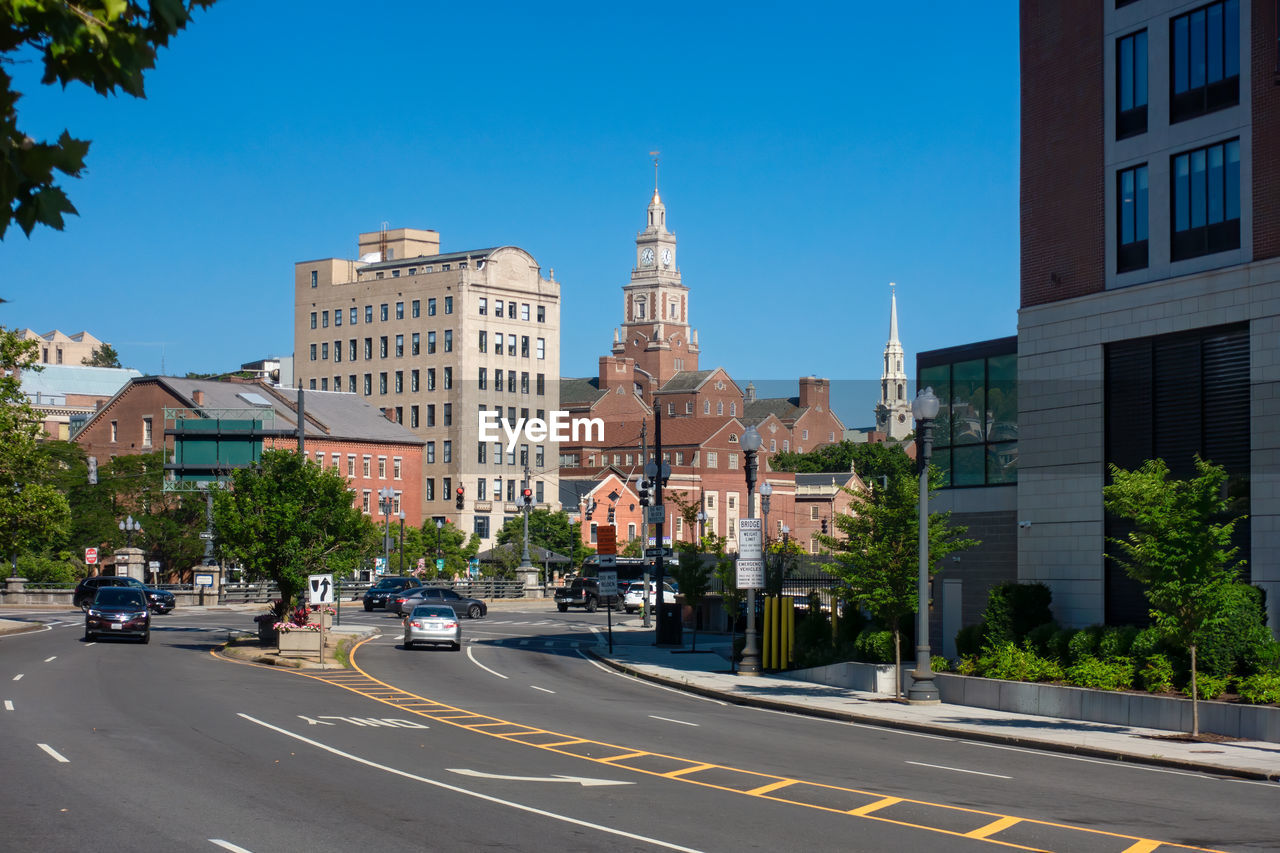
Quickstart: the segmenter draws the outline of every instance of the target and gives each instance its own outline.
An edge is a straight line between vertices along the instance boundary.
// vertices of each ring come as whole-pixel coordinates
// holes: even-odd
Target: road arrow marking
[[[564,782],[580,784],[584,787],[628,785],[634,784],[633,782],[596,779],[591,778],[563,775],[557,775],[546,777],[532,777],[494,774],[468,769],[450,769],[448,771],[456,774],[479,778],[513,781],[532,782]]]

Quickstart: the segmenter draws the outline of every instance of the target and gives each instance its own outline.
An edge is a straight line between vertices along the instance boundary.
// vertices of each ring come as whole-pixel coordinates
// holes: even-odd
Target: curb
[[[1192,761],[1139,754],[1019,736],[956,729],[936,724],[884,719],[850,712],[735,694],[640,670],[587,648],[586,653],[603,664],[639,679],[740,706],[753,707],[811,717],[932,735],[944,735],[956,739],[1032,748],[1040,750],[1238,778],[1256,781],[1280,782],[1280,774],[1207,764]]]

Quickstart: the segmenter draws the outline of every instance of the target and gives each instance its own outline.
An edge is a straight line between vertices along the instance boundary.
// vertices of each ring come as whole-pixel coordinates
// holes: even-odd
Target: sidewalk
[[[1180,733],[1019,714],[948,704],[929,706],[901,704],[886,696],[796,680],[780,675],[744,676],[729,673],[729,638],[719,634],[698,634],[696,653],[690,651],[690,634],[685,632],[683,650],[653,646],[653,630],[640,628],[638,620],[628,618],[623,625],[615,621],[612,656],[606,643],[588,651],[607,665],[641,678],[732,703],[844,721],[1038,749],[1252,779],[1280,781],[1280,744],[1258,741],[1196,742],[1177,738]]]

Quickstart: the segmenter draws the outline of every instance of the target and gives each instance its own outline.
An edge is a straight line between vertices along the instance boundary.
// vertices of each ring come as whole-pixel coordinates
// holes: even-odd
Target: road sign
[[[598,572],[597,580],[598,584],[598,589],[600,596],[611,597],[617,595],[617,574],[616,570],[607,570],[603,569]]]
[[[744,558],[751,560],[761,560],[763,556],[762,550],[763,534],[762,520],[757,518],[739,519],[738,536],[738,552],[740,560]]]
[[[154,560],[148,562],[148,568],[153,571],[158,571],[160,568],[160,562]]]
[[[195,574],[195,585],[203,587],[213,587],[214,576],[211,574]]]
[[[98,561],[98,549],[93,547],[89,547],[85,549],[85,563],[88,565],[95,565]]]
[[[445,558],[437,558],[435,562],[436,568],[439,571],[445,568]]]
[[[315,605],[334,603],[333,578],[331,574],[308,575],[309,603]]]
[[[761,589],[764,585],[763,559],[748,559],[738,558],[737,563],[737,571],[736,586],[740,589]]]
[[[214,534],[207,532],[199,532],[199,538],[203,540],[211,540],[214,538]]]
[[[616,569],[617,563],[617,555],[611,554],[603,554],[598,556],[598,565],[600,569]]]
[[[665,506],[661,505],[652,506],[646,507],[646,522],[649,524],[659,524],[665,522]]]
[[[602,525],[597,528],[597,554],[616,554],[617,550],[616,529],[613,525]]]

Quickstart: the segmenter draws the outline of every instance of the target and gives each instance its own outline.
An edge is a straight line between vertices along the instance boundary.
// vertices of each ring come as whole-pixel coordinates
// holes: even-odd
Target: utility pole
[[[663,520],[657,522],[655,539],[656,553],[655,565],[656,571],[656,604],[657,608],[656,637],[659,643],[666,639],[666,622],[664,612],[664,595],[663,584],[665,575],[663,541],[665,514],[664,509]],[[655,423],[655,467],[656,475],[653,479],[654,491],[654,506],[663,507],[663,457],[661,433],[661,404],[656,402],[654,407]]]

